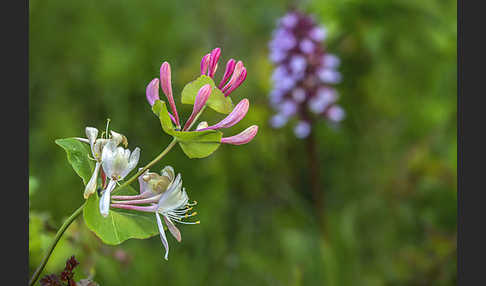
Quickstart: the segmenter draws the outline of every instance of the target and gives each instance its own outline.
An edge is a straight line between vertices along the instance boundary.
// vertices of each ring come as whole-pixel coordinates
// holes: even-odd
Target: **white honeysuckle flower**
[[[111,140],[103,147],[101,160],[101,164],[106,175],[110,180],[100,199],[100,212],[105,218],[109,214],[110,194],[116,185],[117,182],[124,179],[126,175],[135,168],[138,163],[140,152],[140,148],[136,147],[133,152],[122,147],[118,147],[118,142],[114,140]]]
[[[181,241],[181,234],[174,222],[185,224],[199,224],[199,221],[191,222],[182,221],[183,219],[197,215],[197,212],[189,213],[198,202],[189,203],[189,199],[186,191],[182,186],[181,173],[174,178],[174,171],[172,167],[166,166],[162,171],[160,176],[154,173],[146,172],[139,177],[140,189],[141,195],[135,196],[113,196],[113,198],[122,199],[128,199],[124,201],[112,201],[111,207],[146,212],[150,212],[155,214],[162,243],[166,250],[164,258],[168,260],[169,247],[163,224],[160,216],[161,214],[168,229],[175,239],[179,242]],[[168,186],[161,193],[159,187],[163,187]],[[135,204],[151,204],[148,206],[141,206]],[[167,179],[171,182],[167,186]],[[135,197],[138,199],[132,200],[128,200]]]
[[[86,199],[92,194],[96,191],[97,180],[101,165],[102,157],[102,152],[103,148],[109,141],[113,141],[118,146],[121,142],[126,146],[128,143],[126,137],[123,135],[113,131],[111,131],[111,138],[97,138],[99,132],[97,128],[91,127],[86,127],[85,131],[87,138],[87,140],[83,138],[79,138],[80,141],[90,144],[90,148],[92,153],[93,158],[96,162],[94,171],[90,179],[86,185],[83,197]]]
[[[195,212],[191,214],[188,213],[197,202],[189,203],[189,199],[184,187],[182,189],[182,183],[181,174],[178,174],[174,181],[170,185],[168,189],[162,194],[156,207],[155,213],[160,234],[161,240],[166,250],[165,259],[168,260],[169,247],[161,219],[160,220],[160,215],[162,215],[169,231],[177,241],[181,242],[181,236],[180,232],[174,224],[172,220],[179,223],[186,224],[199,224],[199,221],[193,222],[189,222],[181,221],[185,218],[198,214]]]

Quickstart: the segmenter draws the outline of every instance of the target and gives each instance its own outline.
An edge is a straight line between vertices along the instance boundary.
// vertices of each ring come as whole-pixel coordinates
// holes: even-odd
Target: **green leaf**
[[[164,131],[165,132],[170,135],[173,135],[174,129],[174,127],[170,118],[167,107],[165,102],[161,100],[156,100],[153,106],[152,107],[152,111],[159,117],[161,124],[161,125]]]
[[[183,104],[194,104],[196,95],[201,87],[207,84],[210,84],[212,88],[211,94],[206,104],[208,106],[219,113],[228,114],[233,110],[233,105],[232,101],[230,97],[225,97],[223,93],[216,86],[214,82],[210,76],[202,75],[195,80],[189,83],[183,88],[182,93],[181,100]]]
[[[149,238],[159,233],[154,213],[139,212],[128,210],[123,210],[114,208],[110,208],[109,215],[104,218],[99,211],[99,202],[100,198],[96,192],[89,197],[83,210],[83,215],[85,222],[89,229],[93,231],[104,243],[111,245],[117,245],[131,238],[140,239],[144,239]],[[116,195],[134,195],[138,194],[132,187],[128,186],[116,191]]]
[[[185,132],[175,131],[174,135],[178,140],[181,147],[185,154],[190,158],[203,158],[208,156],[218,149],[223,134],[219,131],[215,130],[206,130],[208,131],[189,132]]]
[[[92,175],[94,168],[94,161],[89,158],[91,151],[89,147],[86,143],[83,143],[78,140],[74,138],[55,139],[55,143],[62,147],[66,152],[68,161],[76,172],[82,179],[85,186],[90,179]]]
[[[175,130],[168,113],[167,107],[164,101],[157,100],[152,107],[153,112],[159,117],[162,128],[166,133],[176,138],[185,154],[190,158],[203,158],[208,156],[218,149],[222,137],[222,133],[216,130],[196,131],[177,131]]]

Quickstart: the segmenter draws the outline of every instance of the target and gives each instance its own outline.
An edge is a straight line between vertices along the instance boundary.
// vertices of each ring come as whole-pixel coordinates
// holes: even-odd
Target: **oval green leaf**
[[[89,197],[83,210],[83,214],[84,220],[89,229],[95,233],[104,243],[111,245],[117,245],[131,238],[140,239],[144,239],[149,238],[159,233],[156,221],[155,215],[151,213],[138,212],[111,208],[108,217],[102,217],[99,211],[99,202],[100,198],[96,192]],[[131,187],[129,186],[116,191],[116,195],[134,195],[139,194]]]
[[[233,105],[232,101],[230,97],[225,97],[223,93],[216,86],[212,78],[206,75],[202,75],[195,80],[189,83],[183,88],[182,93],[181,100],[183,104],[194,104],[196,95],[201,87],[207,84],[210,84],[212,88],[212,91],[210,96],[206,103],[210,108],[220,113],[229,114],[233,109]]]
[[[197,131],[175,131],[168,113],[167,107],[164,101],[157,100],[152,107],[153,112],[159,117],[163,131],[176,138],[185,154],[190,158],[204,158],[210,155],[218,149],[223,134],[219,131],[215,130]]]
[[[92,175],[94,168],[94,161],[89,158],[91,151],[88,144],[80,142],[80,141],[74,138],[55,139],[55,143],[63,148],[66,152],[68,161],[74,170],[82,179],[85,186],[90,179]]]

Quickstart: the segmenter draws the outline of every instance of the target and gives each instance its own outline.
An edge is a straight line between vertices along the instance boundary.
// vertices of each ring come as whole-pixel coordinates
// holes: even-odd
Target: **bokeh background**
[[[258,135],[251,143],[241,146],[221,146],[217,152],[205,159],[188,159],[177,146],[156,168],[170,164],[181,174],[191,198],[197,200],[200,226],[181,226],[182,244],[169,237],[170,250],[169,262],[163,260],[163,248],[158,236],[145,240],[129,240],[116,247],[104,245],[79,219],[70,227],[47,266],[46,273],[61,272],[67,258],[74,254],[81,263],[75,274],[78,279],[90,276],[103,285],[456,285],[456,88],[456,2],[452,0],[404,0],[226,1],[93,1],[30,0],[29,104],[29,192],[30,196],[29,253],[30,274],[37,267],[49,242],[64,219],[82,203],[82,181],[72,170],[62,149],[54,143],[54,139],[84,135],[84,126],[104,127],[106,118],[111,118],[111,128],[126,135],[131,147],[142,146],[141,165],[148,162],[170,142],[145,100],[145,85],[158,74],[161,61],[170,61],[176,101],[183,85],[198,76],[201,57],[215,47],[222,47],[222,63],[231,57],[243,60],[248,71],[246,82],[232,94],[233,99],[250,98],[251,106],[245,119],[224,134],[234,134],[254,123],[260,126]],[[284,15],[291,4],[313,16],[328,28],[327,49],[341,58],[342,83],[337,85],[341,104],[348,114],[338,129],[328,127],[324,120],[316,129],[324,207],[318,210],[325,228],[321,227],[310,193],[310,173],[305,141],[295,138],[291,128],[273,130],[267,122],[273,113],[268,102],[273,67],[268,59],[268,43],[278,18]],[[209,111],[204,118],[214,123],[222,117]],[[177,104],[186,118],[192,107]]]

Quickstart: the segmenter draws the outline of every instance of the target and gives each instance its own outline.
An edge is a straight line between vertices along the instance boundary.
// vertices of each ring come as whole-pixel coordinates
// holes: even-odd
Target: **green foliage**
[[[104,243],[111,245],[116,245],[121,243],[128,239],[134,238],[139,239],[145,239],[158,234],[158,228],[156,223],[154,214],[148,213],[137,212],[129,210],[120,210],[112,207],[107,217],[103,217],[99,211],[99,202],[100,198],[96,192],[88,198],[86,205],[83,210],[83,214],[84,220],[89,229],[93,231]],[[126,187],[116,191],[116,195],[134,195],[138,194],[132,187]]]
[[[131,239],[117,246],[104,245],[80,220],[67,230],[68,240],[53,252],[53,271],[61,270],[66,257],[75,253],[84,266],[89,260],[91,267],[79,271],[82,278],[93,270],[93,279],[103,285],[156,285],[166,280],[171,285],[320,285],[333,286],[418,285],[451,286],[456,284],[457,172],[456,115],[457,89],[456,56],[457,2],[452,0],[409,1],[367,0],[301,1],[297,7],[311,13],[329,29],[324,49],[341,57],[342,82],[336,87],[347,116],[338,129],[320,121],[315,134],[320,166],[319,178],[325,200],[326,233],[319,231],[310,194],[310,180],[306,142],[295,138],[291,126],[276,130],[267,123],[274,112],[267,106],[273,68],[268,59],[268,44],[277,19],[285,13],[289,1],[214,1],[210,4],[200,1],[121,1],[52,1],[31,0],[29,27],[29,174],[38,180],[38,187],[30,199],[31,211],[51,214],[50,230],[35,231],[29,241],[29,267],[31,274],[44,254],[40,241],[49,241],[66,216],[80,205],[82,189],[79,179],[71,174],[66,159],[52,139],[83,135],[85,126],[103,126],[107,117],[112,119],[110,127],[128,136],[130,145],[142,147],[140,166],[162,151],[171,139],[160,131],[160,124],[147,109],[144,90],[163,60],[172,63],[173,90],[179,90],[199,76],[201,57],[215,47],[223,48],[215,79],[220,79],[229,58],[243,61],[249,73],[245,82],[231,94],[232,101],[247,97],[251,103],[248,115],[236,126],[223,131],[234,135],[245,126],[259,124],[259,135],[251,144],[221,148],[205,160],[192,160],[175,148],[158,164],[151,169],[159,171],[165,165],[171,165],[181,173],[190,198],[198,201],[197,210],[201,225],[178,225],[182,234],[181,244],[168,235],[170,250],[168,263],[163,260],[163,248],[157,236],[145,240]],[[201,118],[210,123],[219,121],[221,115],[208,107]],[[191,106],[183,104],[178,112],[182,119],[189,117]],[[119,260],[119,251],[124,251],[127,259]]]
[[[64,139],[59,139],[55,140],[55,143],[62,147],[66,152],[68,161],[71,165],[74,170],[82,179],[85,186],[90,179],[92,175],[94,168],[94,161],[89,159],[91,152],[87,144],[83,143],[78,140],[74,138],[66,138]]]
[[[168,134],[172,136],[177,140],[183,151],[189,158],[204,158],[210,155],[217,150],[220,144],[222,136],[222,132],[215,130],[197,131],[177,131],[175,130],[170,118],[168,112],[165,102],[157,99],[152,108],[152,110],[160,119],[162,129]]]
[[[232,101],[230,97],[225,97],[223,93],[216,86],[212,78],[206,75],[201,75],[195,80],[185,85],[182,91],[181,100],[182,104],[194,104],[196,96],[200,88],[206,84],[210,84],[212,88],[211,94],[206,103],[207,107],[208,106],[219,113],[228,114],[233,110],[233,105]]]

